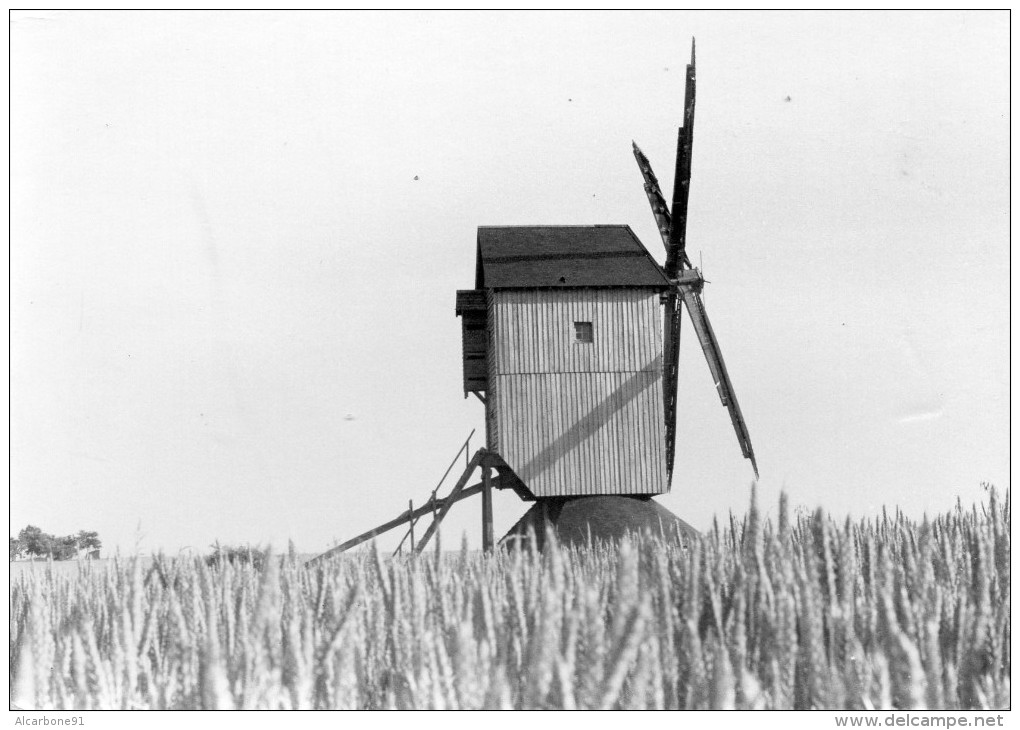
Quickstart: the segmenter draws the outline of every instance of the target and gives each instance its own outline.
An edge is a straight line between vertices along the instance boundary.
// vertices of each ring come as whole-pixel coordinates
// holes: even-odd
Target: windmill
[[[690,528],[650,498],[670,491],[676,447],[681,309],[687,309],[723,405],[727,408],[743,454],[758,471],[748,432],[702,299],[704,279],[685,251],[695,100],[694,46],[687,68],[683,122],[679,130],[672,209],[667,205],[648,160],[635,143],[633,150],[665,249],[665,266],[659,265],[627,225],[569,226],[483,226],[477,232],[475,289],[457,291],[456,313],[462,320],[463,394],[474,394],[485,406],[486,445],[470,456],[469,438],[455,456],[449,474],[463,453],[466,467],[449,494],[441,498],[436,487],[426,504],[408,509],[393,520],[331,549],[319,558],[343,551],[405,523],[413,550],[422,551],[454,503],[481,492],[483,548],[493,548],[492,489],[510,489],[535,505],[510,532],[507,539],[533,528],[553,527],[566,541],[617,536],[622,529],[672,524]],[[418,541],[413,534],[417,521],[431,515],[431,523]],[[482,469],[481,483],[467,486],[476,469]]]

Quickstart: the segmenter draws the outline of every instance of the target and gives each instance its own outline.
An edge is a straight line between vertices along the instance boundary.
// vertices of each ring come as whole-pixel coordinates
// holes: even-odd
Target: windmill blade
[[[693,325],[696,334],[701,344],[719,395],[723,405],[727,407],[732,423],[745,458],[750,459],[757,479],[758,470],[748,431],[738,403],[715,335],[707,316],[699,290],[701,281],[699,274],[697,285],[681,284],[679,288]]]
[[[673,201],[666,252],[665,274],[671,280],[677,279],[682,265],[691,266],[685,252],[687,212],[691,171],[691,160],[695,97],[695,63],[694,40],[692,39],[691,63],[687,66],[684,102],[684,121],[678,132],[677,155],[673,194]],[[676,289],[672,289],[668,295],[664,321],[664,393],[666,428],[667,485],[671,485],[675,453],[680,323],[680,308]],[[646,159],[637,158],[643,174],[652,172]],[[649,198],[656,213],[656,204],[649,192]],[[646,174],[646,192],[648,189],[648,178]]]
[[[679,130],[671,217],[672,221],[669,244],[667,246],[666,272],[669,278],[675,278],[682,262],[690,265],[685,253],[689,191],[691,175],[691,164],[696,87],[694,39],[692,40],[691,62],[687,65],[683,124]]]
[[[644,181],[644,188],[665,248],[668,254],[670,243],[671,216],[657,179],[652,169],[648,159],[636,144],[632,140],[633,152]]]
[[[687,65],[683,125],[679,128],[672,214],[667,208],[656,177],[647,158],[633,142],[633,151],[644,180],[647,195],[666,249],[665,275],[671,280],[677,279],[682,265],[691,266],[685,252],[687,206],[691,168],[690,162],[692,149],[695,94],[694,49],[693,38],[691,63]],[[680,296],[675,287],[671,287],[667,297],[664,315],[664,348],[663,389],[666,432],[667,488],[671,483],[675,454],[680,326],[681,321]]]
[[[675,287],[671,287],[667,295],[664,311],[664,348],[663,381],[664,409],[666,432],[666,454],[667,490],[671,485],[675,456],[679,362],[679,350],[681,315],[680,298]]]

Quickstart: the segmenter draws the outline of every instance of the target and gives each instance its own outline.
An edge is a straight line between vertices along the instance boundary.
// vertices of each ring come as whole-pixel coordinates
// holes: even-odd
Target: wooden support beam
[[[475,469],[481,462],[487,453],[484,449],[480,449],[469,461],[464,472],[436,514],[433,521],[429,526],[414,552],[420,553],[425,547],[439,526],[454,502],[458,500],[460,494]]]
[[[413,552],[414,540],[414,529],[417,519],[417,518],[412,517],[409,522],[409,528],[408,532],[404,534],[393,554],[394,555],[401,553],[404,544],[410,536],[410,545]],[[409,512],[413,515],[414,512],[413,501],[409,500]]]
[[[482,536],[483,550],[490,553],[495,547],[493,524],[491,467],[486,462],[482,468]]]
[[[510,468],[498,453],[491,451],[486,451],[482,462],[480,463],[484,466],[487,466],[497,470],[510,469]]]
[[[410,545],[413,547],[415,543],[414,534],[415,518],[410,519],[409,532]],[[409,505],[409,513],[413,515],[414,510],[413,505],[413,500],[409,500],[408,507]]]
[[[319,561],[350,549],[401,525],[431,513],[434,508],[431,501],[421,507],[407,512],[394,519],[330,549],[310,560],[305,564],[311,565]],[[483,486],[480,482],[469,487],[463,488],[457,494],[435,500],[435,508],[448,510],[453,503],[481,493]]]

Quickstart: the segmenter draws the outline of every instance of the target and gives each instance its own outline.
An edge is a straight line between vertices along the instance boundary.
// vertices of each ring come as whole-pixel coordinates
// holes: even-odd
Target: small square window
[[[588,344],[593,343],[593,329],[592,322],[574,322],[575,332],[575,342],[578,343]]]

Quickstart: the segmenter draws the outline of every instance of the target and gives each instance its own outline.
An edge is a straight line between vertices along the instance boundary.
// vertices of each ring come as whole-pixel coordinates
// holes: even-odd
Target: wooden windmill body
[[[447,497],[439,498],[434,490],[429,502],[416,509],[413,504],[398,518],[335,547],[320,557],[340,552],[405,523],[415,550],[423,549],[454,502],[482,493],[483,547],[493,548],[491,489],[512,489],[523,499],[537,503],[530,512],[546,525],[568,513],[579,531],[612,524],[612,513],[635,513],[649,524],[660,524],[667,511],[649,498],[670,491],[675,455],[681,313],[685,308],[712,374],[721,402],[728,410],[742,452],[758,473],[750,438],[701,297],[704,279],[686,255],[686,220],[691,171],[695,93],[694,48],[687,68],[683,125],[679,129],[672,206],[667,205],[651,166],[635,143],[633,149],[665,250],[665,264],[660,266],[627,225],[480,227],[477,232],[475,289],[457,291],[456,314],[462,318],[463,389],[485,405],[486,446],[468,460],[463,473]],[[414,523],[431,514],[432,522],[419,541],[414,541]],[[470,476],[481,468],[482,482],[468,487]]]
[[[457,293],[457,312],[462,316],[464,390],[484,396],[488,450],[499,455],[527,498],[591,495],[658,494],[667,492],[663,374],[662,296],[670,287],[664,273],[628,226],[480,227],[478,234],[476,289]]]

